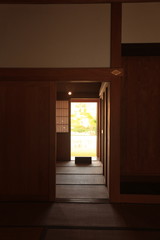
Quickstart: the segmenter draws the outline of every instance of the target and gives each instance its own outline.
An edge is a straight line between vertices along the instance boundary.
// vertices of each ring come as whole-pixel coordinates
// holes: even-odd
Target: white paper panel
[[[124,5],[123,3],[122,14],[122,43],[160,43],[160,3],[125,3]]]
[[[1,35],[0,40],[0,67],[63,67],[109,67],[110,63],[110,4],[84,4],[80,5],[74,4],[67,5],[63,4],[57,5],[28,5],[19,4],[11,5],[4,5],[0,5],[0,31]]]

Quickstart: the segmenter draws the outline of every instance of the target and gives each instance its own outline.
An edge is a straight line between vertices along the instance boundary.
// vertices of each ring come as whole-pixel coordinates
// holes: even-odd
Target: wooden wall
[[[56,156],[57,154],[56,160],[59,161],[70,161],[71,159],[71,144],[70,135],[70,131],[68,132],[58,133],[56,134],[57,138],[56,137],[57,141],[56,143],[57,148],[55,149],[57,149],[57,153]]]
[[[51,118],[50,113],[50,101],[50,82],[32,81],[24,82],[26,81],[0,81],[0,157],[0,200],[49,200],[49,175],[50,159],[50,140],[51,142],[50,121]],[[54,97],[54,92],[52,94]]]
[[[121,176],[155,176],[160,175],[160,143],[159,145],[160,130],[160,69],[159,65],[160,61],[160,57],[151,56],[147,57],[142,57],[123,57],[123,64],[125,71],[125,75],[123,79],[122,88],[122,111],[121,134],[122,137],[121,142]]]

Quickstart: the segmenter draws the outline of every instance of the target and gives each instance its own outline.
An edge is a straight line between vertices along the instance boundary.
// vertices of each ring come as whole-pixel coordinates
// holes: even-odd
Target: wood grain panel
[[[0,120],[0,200],[48,200],[48,184],[49,152],[49,110],[50,112],[49,103],[49,82],[23,82],[18,81],[14,82],[0,82],[0,113],[1,111]]]
[[[123,80],[122,120],[122,136],[121,161],[121,174],[126,175],[160,175],[160,149],[159,145],[160,131],[160,113],[159,109],[160,103],[160,83],[159,78],[160,74],[160,70],[159,66],[160,62],[160,57],[124,57],[123,62],[125,70],[125,76]]]
[[[70,153],[70,134],[69,132],[67,133],[57,133],[57,161],[68,161],[72,160],[69,158],[71,158]]]

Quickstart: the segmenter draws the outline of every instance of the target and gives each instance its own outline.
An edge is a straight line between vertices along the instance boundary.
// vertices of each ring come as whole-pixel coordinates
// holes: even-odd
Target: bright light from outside
[[[72,102],[71,105],[71,157],[80,156],[85,156],[96,157],[97,155],[97,102]]]

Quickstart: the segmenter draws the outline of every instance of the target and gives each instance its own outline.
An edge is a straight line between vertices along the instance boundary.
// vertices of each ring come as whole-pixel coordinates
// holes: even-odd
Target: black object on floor
[[[75,157],[75,164],[91,164],[92,162],[92,157]]]

